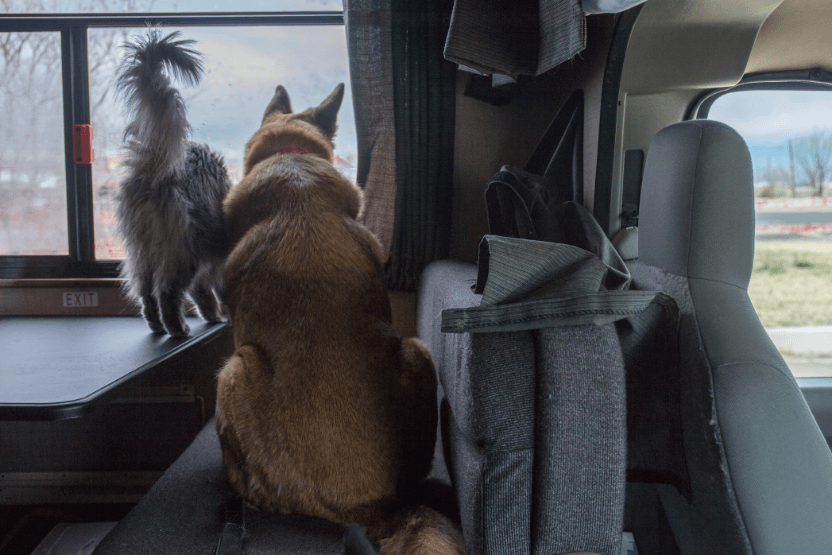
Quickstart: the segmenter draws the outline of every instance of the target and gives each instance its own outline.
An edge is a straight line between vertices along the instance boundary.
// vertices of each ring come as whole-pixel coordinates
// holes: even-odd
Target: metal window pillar
[[[73,126],[77,124],[89,124],[90,120],[87,45],[87,27],[83,25],[73,25],[61,31],[64,113],[64,130],[68,223],[69,253],[72,260],[79,262],[93,262],[95,257],[92,186],[92,166],[88,164],[78,164],[74,163],[73,142]]]

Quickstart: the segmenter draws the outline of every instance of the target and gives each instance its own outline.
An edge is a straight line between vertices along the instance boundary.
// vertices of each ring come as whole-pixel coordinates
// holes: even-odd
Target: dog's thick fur
[[[224,208],[232,249],[224,272],[236,351],[219,374],[216,422],[230,484],[248,503],[264,511],[310,515],[345,524],[356,522],[364,526],[370,539],[386,554],[463,554],[461,535],[446,517],[424,506],[406,503],[431,467],[437,420],[435,371],[427,348],[416,339],[403,339],[391,323],[391,310],[382,272],[383,251],[377,239],[356,220],[362,204],[361,191],[332,167],[332,142],[344,85],[340,85],[319,107],[293,115],[287,91],[279,85],[259,128],[246,146],[244,178],[226,197]]]
[[[189,293],[202,317],[211,323],[223,320],[223,309],[215,297],[214,290],[222,296],[222,268],[227,251],[223,227],[222,202],[231,184],[222,158],[207,147],[187,141],[189,130],[184,102],[165,74],[165,70],[187,82],[197,83],[203,71],[199,56],[190,46],[194,41],[176,39],[179,33],[173,33],[161,39],[157,30],[151,30],[146,37],[127,44],[128,53],[122,66],[117,84],[131,112],[132,120],[126,129],[126,176],[120,184],[116,217],[127,254],[122,269],[130,297],[141,304],[143,316],[153,332],[185,337],[190,332],[183,315],[185,292]]]

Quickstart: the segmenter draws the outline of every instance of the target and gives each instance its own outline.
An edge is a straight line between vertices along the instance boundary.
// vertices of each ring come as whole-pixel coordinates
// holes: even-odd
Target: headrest
[[[639,214],[639,259],[643,262],[680,276],[721,281],[747,290],[753,264],[755,218],[752,164],[749,151],[743,139],[734,129],[720,122],[709,120],[693,120],[671,125],[655,135],[648,151],[642,187]]]

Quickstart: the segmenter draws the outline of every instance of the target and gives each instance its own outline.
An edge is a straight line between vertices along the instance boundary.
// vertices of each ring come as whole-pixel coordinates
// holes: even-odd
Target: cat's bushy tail
[[[151,28],[145,37],[138,37],[124,46],[127,52],[119,72],[116,88],[125,100],[132,118],[125,131],[127,154],[126,164],[153,183],[180,167],[184,162],[187,151],[187,140],[190,129],[183,100],[178,90],[171,85],[171,77],[177,78],[187,84],[198,84],[203,71],[200,54],[189,47],[196,41],[190,40],[176,40],[181,34],[175,31],[162,38],[160,31]]]

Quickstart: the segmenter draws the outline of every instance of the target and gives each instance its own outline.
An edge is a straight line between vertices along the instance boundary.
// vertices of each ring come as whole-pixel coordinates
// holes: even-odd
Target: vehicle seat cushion
[[[753,265],[754,243],[754,209],[752,164],[749,151],[742,137],[730,127],[718,121],[706,120],[692,120],[669,126],[657,133],[650,146],[645,165],[639,215],[638,255],[642,262],[680,276],[714,280],[747,289]]]
[[[583,325],[492,333],[441,333],[441,316],[443,309],[479,306],[482,296],[472,292],[479,272],[476,265],[444,260],[431,263],[423,273],[417,308],[418,333],[430,348],[447,400],[447,411],[443,411],[443,426],[450,438],[448,460],[458,499],[465,542],[470,553],[549,553],[582,550],[605,554],[619,551],[625,462],[623,389],[624,385],[623,360],[614,325]]]
[[[632,266],[634,286],[671,293],[681,309],[680,349],[685,450],[693,488],[692,504],[663,496],[665,508],[675,528],[685,526],[698,532],[678,539],[683,552],[719,536],[711,532],[721,524],[736,544],[727,552],[764,554],[817,552],[832,543],[832,528],[824,524],[832,512],[832,456],[793,376],[758,319],[747,292],[753,264],[755,219],[752,164],[746,143],[736,131],[718,121],[694,120],[669,126],[655,136],[648,152],[641,198],[638,262]],[[723,494],[702,504],[697,489],[706,496],[709,489]],[[728,544],[724,538],[703,551],[714,552]]]
[[[226,506],[240,503],[232,493],[227,481],[213,418],[206,425],[190,446],[164,474],[131,512],[104,538],[95,551],[94,555],[147,555],[163,553],[174,553],[178,555],[204,555],[215,551],[226,522]],[[344,551],[344,527],[320,519],[298,516],[264,514],[247,508],[245,512],[245,525],[244,552],[248,554],[293,555],[341,555]]]
[[[631,265],[634,289],[664,291],[674,299],[680,313],[676,325],[674,345],[677,350],[674,363],[679,369],[668,367],[665,371],[678,373],[678,388],[681,394],[673,402],[677,403],[681,419],[681,435],[686,477],[689,482],[681,491],[673,486],[661,484],[657,486],[664,510],[673,527],[677,543],[683,552],[751,554],[751,546],[737,501],[731,477],[724,453],[719,420],[716,413],[714,388],[710,365],[700,337],[688,282],[685,278],[645,264],[641,259]]]

